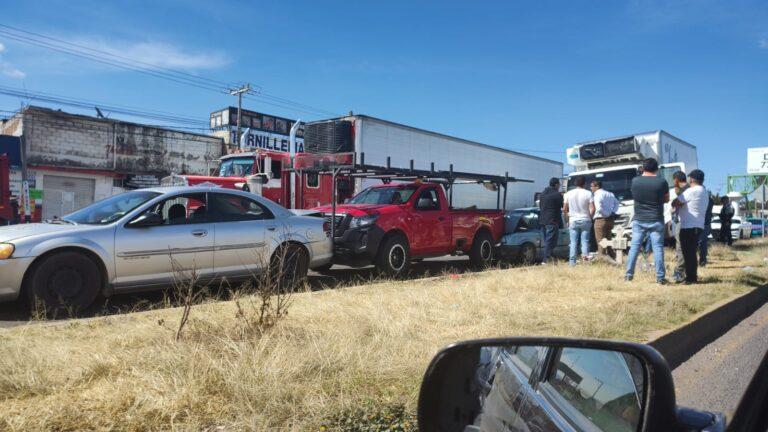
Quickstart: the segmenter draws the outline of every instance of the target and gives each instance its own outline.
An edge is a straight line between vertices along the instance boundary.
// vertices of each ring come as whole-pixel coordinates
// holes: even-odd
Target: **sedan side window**
[[[638,431],[643,395],[643,365],[635,356],[618,352],[590,349],[564,348],[560,352],[547,383],[555,390],[556,396],[552,401],[577,428],[583,430],[595,430],[625,432]]]
[[[213,222],[228,222],[254,220],[274,219],[274,217],[270,210],[261,204],[251,199],[239,195],[231,194],[214,193],[210,195],[210,220]]]
[[[176,225],[201,223],[206,221],[206,193],[194,193],[188,194],[178,195],[153,205],[146,211],[142,214],[153,212],[161,216],[162,220],[162,225]]]

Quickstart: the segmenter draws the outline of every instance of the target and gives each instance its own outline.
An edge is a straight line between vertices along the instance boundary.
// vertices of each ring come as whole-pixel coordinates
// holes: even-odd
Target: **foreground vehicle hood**
[[[90,226],[86,225],[53,224],[45,223],[33,223],[31,224],[20,224],[0,227],[0,242],[5,242],[22,239],[35,236],[54,233],[65,233],[81,231],[91,228]]]

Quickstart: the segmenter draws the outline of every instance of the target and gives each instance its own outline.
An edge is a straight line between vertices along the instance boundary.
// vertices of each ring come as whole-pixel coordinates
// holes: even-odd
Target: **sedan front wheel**
[[[53,253],[43,258],[33,266],[27,288],[29,297],[33,305],[43,304],[48,315],[55,315],[61,312],[74,314],[90,306],[96,298],[102,285],[102,276],[98,265],[89,257],[81,253],[70,251]]]

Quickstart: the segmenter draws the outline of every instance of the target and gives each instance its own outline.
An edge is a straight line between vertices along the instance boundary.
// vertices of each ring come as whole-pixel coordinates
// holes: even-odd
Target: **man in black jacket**
[[[719,236],[720,241],[730,246],[733,240],[731,230],[732,220],[735,212],[732,205],[731,205],[729,197],[725,196],[721,198],[722,207],[719,215],[721,224]]]
[[[560,179],[552,177],[549,182],[549,187],[545,188],[539,198],[540,216],[540,223],[544,240],[544,246],[542,263],[546,263],[550,260],[553,251],[558,241],[558,234],[562,219],[563,197],[559,190],[560,188]]]

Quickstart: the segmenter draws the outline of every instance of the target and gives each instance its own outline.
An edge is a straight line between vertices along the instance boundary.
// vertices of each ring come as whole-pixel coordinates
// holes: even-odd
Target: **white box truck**
[[[573,187],[571,179],[577,176],[584,176],[588,185],[594,179],[602,180],[603,188],[614,193],[620,202],[619,217],[615,224],[615,232],[624,229],[625,235],[630,235],[629,224],[633,210],[633,202],[630,190],[632,179],[637,176],[643,160],[647,158],[656,158],[660,166],[659,174],[672,186],[672,174],[678,170],[687,173],[698,168],[697,150],[695,146],[662,130],[580,143],[568,148],[566,152],[567,162],[575,169],[567,175],[568,181],[566,187],[569,189]],[[671,237],[671,207],[667,205],[665,211],[665,221],[667,225],[667,235]]]
[[[509,182],[507,191],[506,210],[534,205],[535,193],[542,191],[548,184],[549,179],[553,177],[561,178],[563,174],[563,163],[548,159],[392,122],[364,115],[351,115],[334,121],[348,122],[350,134],[350,150],[357,154],[358,161],[363,154],[366,165],[388,166],[407,169],[413,160],[413,169],[448,171],[452,164],[454,172],[462,172],[502,176],[506,173],[511,177],[528,180],[533,182]],[[497,208],[497,193],[474,184],[456,184],[454,188],[452,200],[455,207]],[[356,193],[380,181],[369,179],[356,179],[354,187]],[[306,126],[305,142],[313,143],[313,128],[311,123]]]

